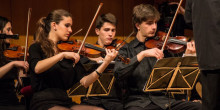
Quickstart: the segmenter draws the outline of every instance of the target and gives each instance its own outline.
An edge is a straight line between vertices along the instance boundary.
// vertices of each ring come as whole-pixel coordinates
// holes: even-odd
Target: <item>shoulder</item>
[[[38,43],[34,43],[28,48],[31,49],[41,49],[41,45]]]

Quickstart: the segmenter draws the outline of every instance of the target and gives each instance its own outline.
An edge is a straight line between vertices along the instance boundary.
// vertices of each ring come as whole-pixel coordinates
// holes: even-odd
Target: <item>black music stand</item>
[[[113,84],[115,79],[112,71],[114,66],[114,62],[112,62],[102,74],[102,76],[96,81],[87,88],[84,88],[79,82],[72,87],[68,90],[68,95],[71,97],[77,96],[81,97],[98,96],[107,96],[109,95]],[[95,66],[93,65],[95,64],[89,64],[83,67],[91,67],[91,65]],[[95,65],[97,66],[100,65],[96,63]],[[96,66],[95,68],[97,68]]]
[[[197,79],[200,72],[198,65],[197,58],[192,56],[188,56],[186,57],[178,57],[166,58],[159,60],[158,61],[154,67],[154,69],[153,69],[149,79],[146,84],[144,88],[144,92],[157,91],[162,91],[175,92],[185,90],[192,90],[195,83]]]

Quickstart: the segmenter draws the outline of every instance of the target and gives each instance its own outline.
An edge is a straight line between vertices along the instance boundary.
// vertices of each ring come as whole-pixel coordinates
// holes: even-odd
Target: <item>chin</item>
[[[106,42],[105,45],[110,45],[112,43],[110,42]]]
[[[61,40],[63,41],[67,41],[68,39],[68,37],[66,37]]]

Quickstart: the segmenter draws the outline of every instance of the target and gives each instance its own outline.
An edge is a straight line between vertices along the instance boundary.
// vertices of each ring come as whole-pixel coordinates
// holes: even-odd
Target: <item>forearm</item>
[[[37,63],[35,67],[35,70],[34,70],[36,74],[39,74],[48,70],[49,69],[59,61],[64,58],[64,56],[61,52],[60,54],[58,54],[49,58],[42,60]]]
[[[137,55],[137,59],[140,63],[142,61],[145,56],[144,55],[143,51],[138,54]]]
[[[9,63],[0,68],[0,78],[1,78],[14,67],[14,63],[12,62]]]
[[[80,81],[81,85],[82,85],[86,88],[93,83],[99,78],[99,75],[95,72],[97,71],[98,72],[102,74],[107,67],[109,65],[110,61],[104,61],[96,70],[96,71],[94,71],[88,75],[83,77]]]

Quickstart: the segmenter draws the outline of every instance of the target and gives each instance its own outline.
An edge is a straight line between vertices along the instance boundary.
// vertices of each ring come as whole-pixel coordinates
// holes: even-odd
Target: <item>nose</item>
[[[157,23],[154,23],[152,26],[152,28],[156,30],[157,28]]]
[[[72,28],[70,27],[69,26],[68,30],[71,34],[72,32]]]
[[[9,31],[9,35],[13,35],[13,32],[11,31]]]

